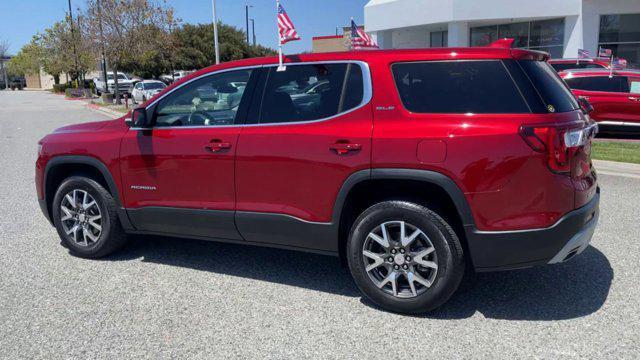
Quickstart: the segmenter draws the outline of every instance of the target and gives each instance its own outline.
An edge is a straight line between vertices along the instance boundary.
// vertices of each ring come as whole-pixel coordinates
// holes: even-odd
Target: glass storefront
[[[430,35],[430,47],[435,48],[448,47],[448,31],[438,31],[436,32],[431,32]]]
[[[600,17],[600,25],[599,46],[604,48],[611,49],[616,57],[624,59],[631,65],[636,67],[640,66],[640,14],[624,14],[622,15],[604,15]]]
[[[471,46],[485,46],[498,39],[507,37],[515,39],[514,47],[545,51],[549,53],[552,58],[561,58],[563,55],[564,31],[564,19],[553,19],[540,21],[513,23],[509,24],[475,27],[471,28],[470,38]]]

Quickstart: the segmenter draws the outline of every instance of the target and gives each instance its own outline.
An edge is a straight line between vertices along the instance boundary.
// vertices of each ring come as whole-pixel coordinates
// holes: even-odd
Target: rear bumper
[[[599,216],[599,202],[600,190],[598,189],[594,197],[584,206],[565,215],[551,227],[540,229],[495,232],[479,231],[472,226],[465,229],[470,252],[474,266],[477,271],[492,271],[524,268],[538,265],[556,263],[565,261],[580,253],[588,246],[594,232]]]

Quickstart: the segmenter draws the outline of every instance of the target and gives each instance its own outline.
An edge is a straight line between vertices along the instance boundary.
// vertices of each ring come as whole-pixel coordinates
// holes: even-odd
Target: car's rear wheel
[[[86,177],[74,176],[65,180],[59,187],[55,195],[52,206],[52,213],[55,225],[63,244],[74,255],[87,258],[97,258],[105,256],[121,248],[126,242],[127,237],[119,221],[117,214],[117,204],[111,195],[104,187],[94,180]]]
[[[387,201],[375,205],[364,211],[354,223],[347,246],[349,267],[357,285],[364,294],[376,304],[388,310],[403,313],[421,313],[433,310],[448,300],[458,287],[463,275],[465,266],[461,244],[455,232],[445,220],[430,209],[413,203],[401,201]]]

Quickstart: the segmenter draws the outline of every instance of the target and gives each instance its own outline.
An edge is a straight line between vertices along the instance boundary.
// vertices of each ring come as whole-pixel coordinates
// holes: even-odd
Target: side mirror
[[[591,113],[594,109],[590,102],[589,102],[587,98],[580,96],[582,97],[578,97],[578,102],[582,110],[587,114]]]
[[[131,111],[131,117],[125,118],[125,124],[130,127],[144,128],[148,128],[149,124],[147,120],[147,112],[145,108],[137,108]]]

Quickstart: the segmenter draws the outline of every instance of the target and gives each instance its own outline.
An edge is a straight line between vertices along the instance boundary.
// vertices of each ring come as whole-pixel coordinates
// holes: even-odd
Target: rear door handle
[[[332,144],[329,148],[337,153],[337,154],[342,155],[347,154],[348,152],[361,150],[362,147],[361,144],[351,143],[346,142],[344,143],[338,143]]]
[[[640,98],[638,97],[628,97],[629,100],[634,101],[640,101]]]
[[[213,140],[204,146],[205,149],[211,152],[219,152],[223,150],[231,148],[231,144],[228,142],[223,142],[220,140],[217,139]]]

